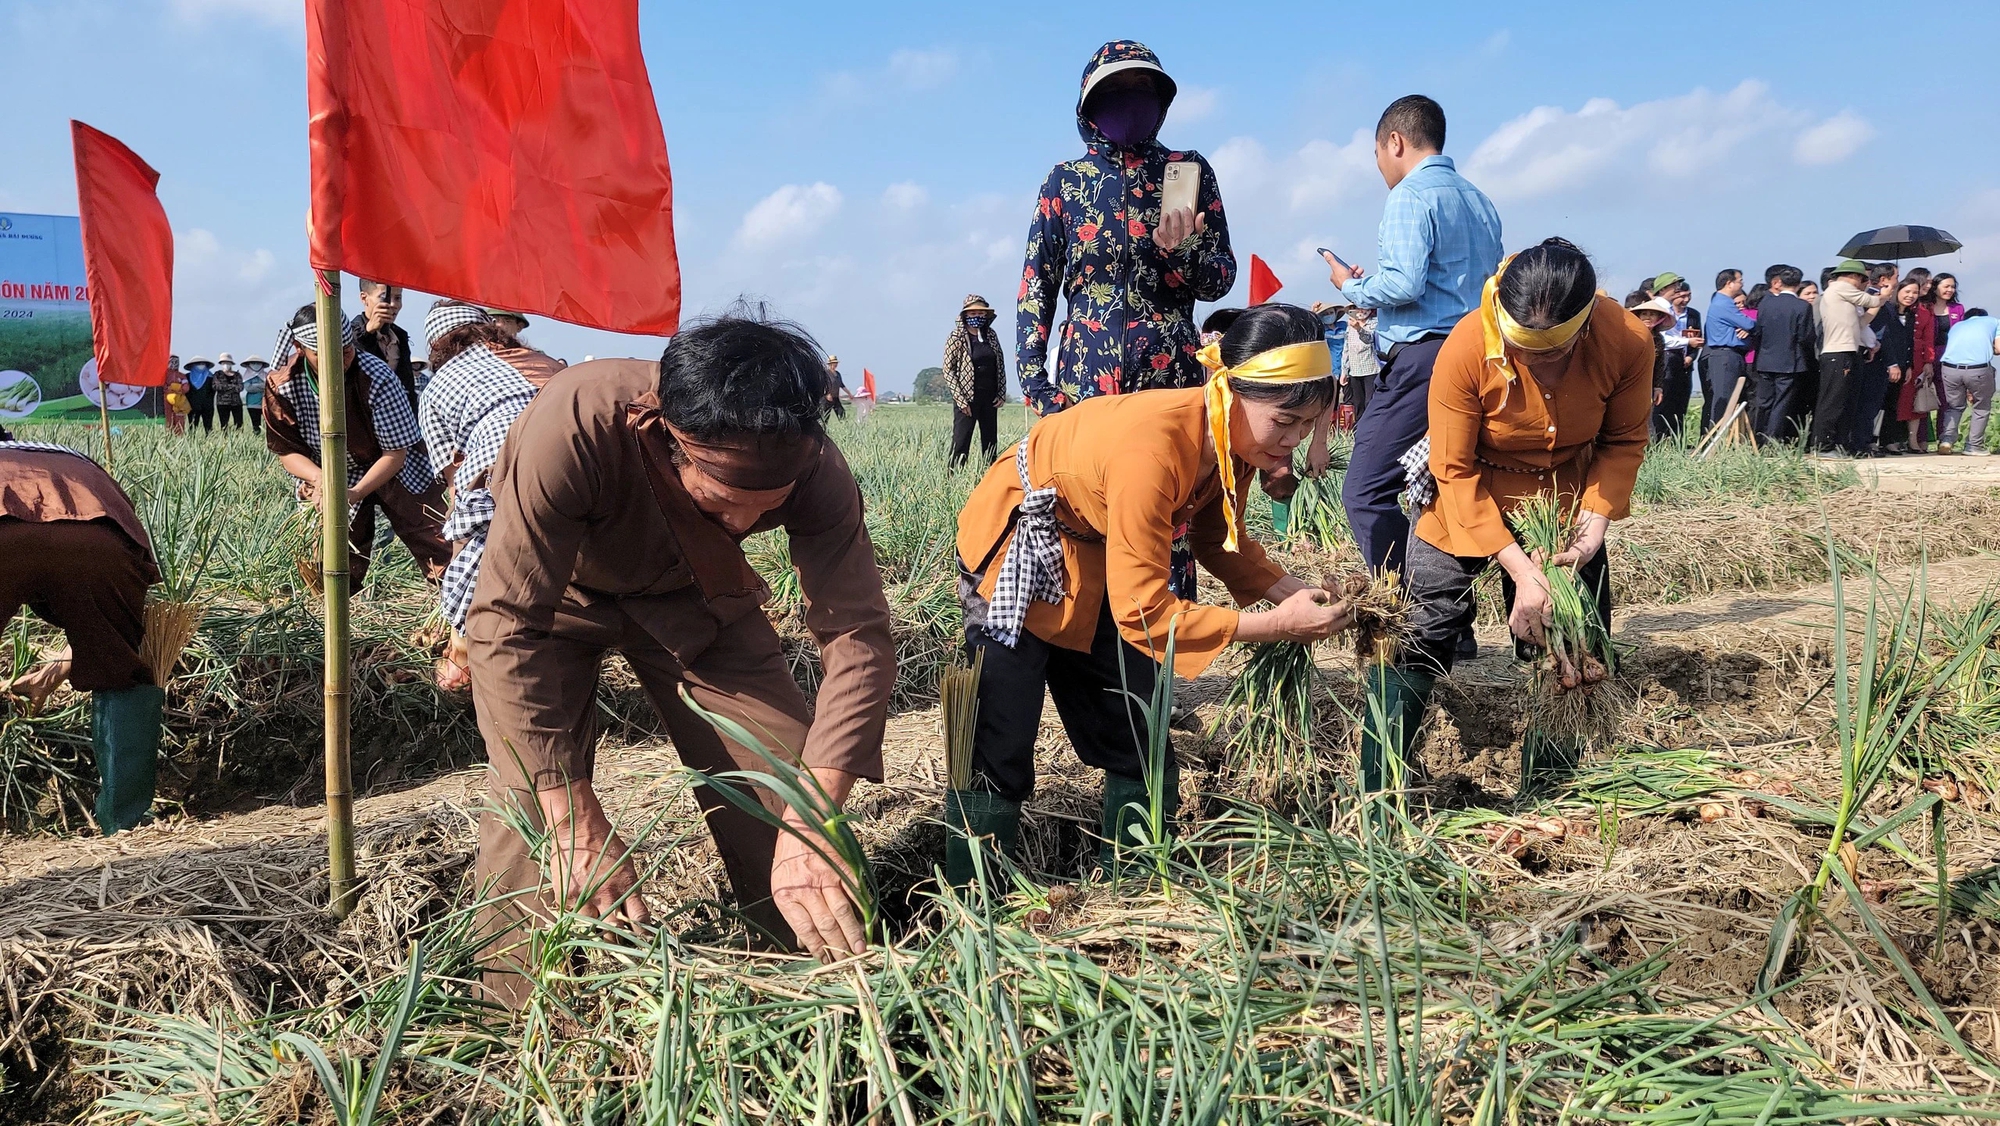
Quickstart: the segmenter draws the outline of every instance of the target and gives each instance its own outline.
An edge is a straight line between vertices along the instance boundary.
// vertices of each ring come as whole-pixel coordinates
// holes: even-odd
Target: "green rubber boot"
[[[1532,728],[1524,732],[1521,750],[1521,796],[1528,797],[1543,795],[1553,790],[1562,781],[1573,775],[1581,759],[1582,749],[1580,740],[1572,736],[1557,736]]]
[[[1275,538],[1282,540],[1288,534],[1291,514],[1291,501],[1271,500],[1272,521]]]
[[[1102,840],[1099,852],[1099,867],[1109,879],[1119,879],[1130,860],[1129,851],[1139,844],[1132,831],[1135,827],[1151,825],[1151,793],[1144,779],[1133,779],[1107,771],[1103,785],[1104,801],[1101,823]],[[1177,763],[1170,763],[1166,767],[1164,782],[1164,810],[1167,834],[1171,836],[1173,821],[1179,805],[1179,771]]]
[[[95,808],[96,821],[106,837],[138,824],[148,816],[155,792],[155,769],[161,734],[165,692],[157,686],[143,685],[120,690],[99,690],[92,692],[92,736],[95,761],[100,778],[100,789]]]
[[[1368,675],[1368,711],[1361,717],[1363,726],[1361,750],[1362,779],[1365,792],[1378,792],[1390,787],[1393,776],[1399,788],[1411,778],[1416,743],[1435,683],[1433,674],[1377,663],[1371,665]],[[1384,745],[1385,734],[1391,748],[1386,755]]]
[[[984,848],[984,867],[989,876],[996,870],[999,856],[1015,856],[1018,844],[1022,804],[989,792],[951,789],[946,792],[944,817],[947,828],[945,863],[947,882],[954,888],[964,889],[974,882],[973,842],[978,838]]]

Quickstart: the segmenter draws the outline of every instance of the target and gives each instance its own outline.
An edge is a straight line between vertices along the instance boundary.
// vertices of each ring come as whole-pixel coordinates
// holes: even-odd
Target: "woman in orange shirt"
[[[949,791],[947,875],[961,886],[973,876],[969,833],[1011,852],[1017,840],[1021,805],[1034,791],[1034,746],[1045,691],[1052,697],[1079,758],[1106,771],[1102,860],[1112,872],[1110,842],[1129,843],[1128,829],[1147,805],[1145,718],[1132,699],[1149,699],[1171,629],[1178,676],[1198,676],[1231,641],[1317,640],[1346,625],[1348,612],[1313,584],[1285,573],[1242,528],[1242,511],[1254,470],[1282,469],[1336,395],[1330,359],[1317,317],[1295,306],[1271,304],[1250,309],[1199,356],[1212,375],[1204,387],[1096,397],[1043,419],[990,469],[960,512],[957,544],[968,651],[984,653],[972,761],[974,789]],[[1193,554],[1245,607],[1269,600],[1274,608],[1252,612],[1185,601],[1168,588],[1174,527],[1189,522]],[[1165,805],[1177,807],[1177,777],[1169,760]]]
[[[1610,589],[1602,544],[1610,521],[1623,519],[1648,440],[1654,354],[1650,331],[1611,298],[1600,293],[1589,258],[1568,241],[1553,237],[1510,258],[1486,285],[1478,316],[1462,319],[1439,351],[1430,388],[1427,474],[1417,447],[1405,462],[1417,461],[1410,496],[1423,510],[1414,527],[1403,577],[1411,609],[1411,632],[1398,665],[1382,671],[1370,688],[1387,715],[1396,761],[1387,764],[1375,724],[1364,724],[1363,777],[1369,790],[1397,784],[1395,774],[1406,766],[1436,678],[1451,671],[1457,637],[1472,625],[1475,610],[1472,583],[1490,564],[1499,563],[1517,655],[1526,656],[1541,644],[1551,610],[1541,566],[1518,544],[1508,519],[1521,500],[1550,490],[1580,512],[1579,532],[1555,562],[1575,564],[1609,629]],[[1523,738],[1523,787],[1545,773],[1550,759],[1573,761],[1575,749],[1530,730]]]

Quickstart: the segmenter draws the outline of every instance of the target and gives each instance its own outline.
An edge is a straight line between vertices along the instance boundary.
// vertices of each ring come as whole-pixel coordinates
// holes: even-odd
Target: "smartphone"
[[[1344,269],[1353,269],[1349,265],[1336,254],[1327,248],[1321,247],[1317,249],[1318,253],[1324,256],[1330,257]]]
[[[1162,212],[1180,209],[1194,210],[1197,206],[1201,175],[1201,166],[1198,162],[1178,161],[1166,163],[1162,183]]]

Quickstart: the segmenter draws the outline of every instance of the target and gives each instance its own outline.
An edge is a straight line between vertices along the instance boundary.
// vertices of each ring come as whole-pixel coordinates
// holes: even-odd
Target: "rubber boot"
[[[1581,742],[1575,737],[1549,734],[1533,727],[1524,732],[1521,749],[1521,796],[1536,796],[1547,793],[1573,774],[1581,758]]]
[[[1412,775],[1416,744],[1436,679],[1429,673],[1377,663],[1371,665],[1368,675],[1368,709],[1362,716],[1361,768],[1364,791],[1377,792],[1390,787],[1393,754],[1394,777],[1406,784]],[[1389,745],[1385,754],[1384,734]],[[1376,719],[1378,709],[1383,721]]]
[[[1131,863],[1131,850],[1139,846],[1132,831],[1135,826],[1151,826],[1151,792],[1145,781],[1107,772],[1103,785],[1104,803],[1101,818],[1101,841],[1098,862],[1107,879],[1120,879],[1124,868]],[[1170,837],[1174,818],[1179,805],[1179,771],[1177,763],[1169,762],[1165,771],[1164,799],[1165,831]]]
[[[161,734],[165,692],[157,686],[145,685],[119,690],[99,690],[92,692],[92,736],[95,761],[101,784],[94,812],[102,834],[107,836],[135,826],[148,816],[155,792],[155,769]]]
[[[1275,538],[1281,540],[1288,534],[1290,522],[1291,508],[1291,502],[1273,499],[1271,503],[1272,521]]]
[[[990,878],[997,868],[999,856],[1015,856],[1018,844],[1022,804],[989,792],[951,789],[946,792],[944,817],[947,828],[945,856],[946,879],[950,886],[961,889],[969,887],[975,878],[973,851],[974,839],[979,839],[984,849],[984,868]]]

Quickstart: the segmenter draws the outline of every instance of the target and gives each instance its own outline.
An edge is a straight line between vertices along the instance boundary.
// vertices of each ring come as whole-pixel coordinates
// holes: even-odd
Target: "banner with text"
[[[95,367],[79,221],[77,217],[0,212],[0,422],[19,420],[95,419],[97,415]],[[113,416],[131,419],[158,416],[157,391],[135,388],[112,396]]]

